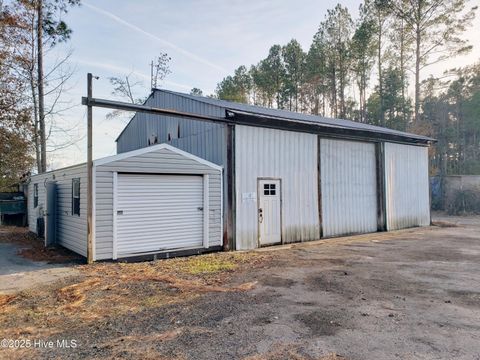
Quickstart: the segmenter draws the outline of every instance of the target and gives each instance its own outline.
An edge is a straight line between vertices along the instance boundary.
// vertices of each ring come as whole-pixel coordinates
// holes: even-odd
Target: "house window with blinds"
[[[75,215],[80,216],[80,179],[78,178],[74,178],[76,179],[72,179],[72,215]]]
[[[34,195],[33,197],[34,207],[35,209],[38,205],[38,184],[36,184],[38,183],[34,184]]]

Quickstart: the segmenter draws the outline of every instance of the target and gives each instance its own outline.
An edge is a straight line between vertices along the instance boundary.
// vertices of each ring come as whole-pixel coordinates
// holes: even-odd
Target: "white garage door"
[[[118,174],[117,182],[116,227],[116,235],[117,257],[135,254],[174,249],[201,247],[203,243],[203,176],[177,175],[160,175]]]
[[[371,143],[337,140],[321,139],[321,180],[323,236],[336,236],[357,233],[365,233],[377,231],[376,166],[375,145]]]

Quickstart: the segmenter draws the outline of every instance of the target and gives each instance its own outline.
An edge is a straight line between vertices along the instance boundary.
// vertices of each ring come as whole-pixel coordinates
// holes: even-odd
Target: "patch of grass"
[[[266,260],[269,256],[269,255],[256,252],[225,252],[223,253],[217,253],[181,258],[177,258],[165,260],[161,260],[154,263],[156,267],[168,272],[174,272],[178,274],[195,275],[212,275],[227,272],[231,272],[246,264],[258,264]]]
[[[193,258],[189,258],[185,261],[177,262],[176,264],[177,270],[187,274],[195,275],[202,274],[210,274],[233,270],[239,265],[230,259],[228,259],[205,255],[207,256],[198,256]]]

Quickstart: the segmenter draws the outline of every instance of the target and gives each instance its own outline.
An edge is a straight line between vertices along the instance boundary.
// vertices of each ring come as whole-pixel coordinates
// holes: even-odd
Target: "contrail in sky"
[[[136,31],[157,41],[192,59],[198,62],[202,63],[222,72],[226,74],[228,71],[224,68],[207,60],[180,47],[151,33],[146,31],[135,25],[130,23],[123,19],[107,11],[85,2],[81,3],[88,8],[96,12],[106,16],[115,21],[131,29]]]

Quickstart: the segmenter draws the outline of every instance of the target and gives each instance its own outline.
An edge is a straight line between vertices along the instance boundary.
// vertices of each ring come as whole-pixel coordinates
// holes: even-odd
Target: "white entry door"
[[[258,179],[258,199],[259,197],[258,210],[259,241],[260,246],[281,243],[281,197],[280,180]]]
[[[199,248],[203,246],[203,208],[204,204],[203,193],[203,176],[187,175],[158,175],[136,174],[118,174],[116,215],[116,235],[117,257],[158,251],[191,248]]]

